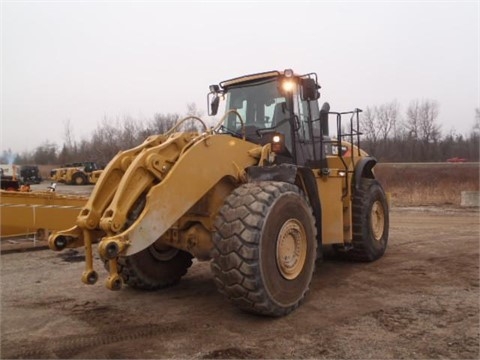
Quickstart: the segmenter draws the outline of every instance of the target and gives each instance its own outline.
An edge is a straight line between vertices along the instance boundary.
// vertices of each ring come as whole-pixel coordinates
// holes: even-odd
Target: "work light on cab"
[[[282,87],[285,92],[292,92],[294,90],[295,86],[295,84],[293,80],[289,79],[285,79],[282,84]]]
[[[275,133],[272,138],[271,146],[271,150],[276,153],[282,153],[284,150],[285,142],[285,138],[284,134],[279,133]]]

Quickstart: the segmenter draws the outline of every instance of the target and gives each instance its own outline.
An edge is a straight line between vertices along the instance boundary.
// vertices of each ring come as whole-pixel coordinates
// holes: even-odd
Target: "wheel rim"
[[[75,178],[75,182],[78,186],[79,185],[83,184],[83,179],[81,177],[77,177]]]
[[[160,261],[168,261],[174,258],[177,254],[179,250],[175,248],[166,245],[158,244],[154,244],[148,248],[150,252],[154,258]]]
[[[307,241],[305,229],[299,221],[295,219],[290,219],[285,222],[280,230],[277,238],[276,255],[277,266],[280,273],[286,280],[292,280],[299,276],[305,264],[307,249]]]
[[[380,201],[374,201],[371,211],[371,227],[374,239],[380,241],[383,235],[385,226],[385,216],[384,209]]]

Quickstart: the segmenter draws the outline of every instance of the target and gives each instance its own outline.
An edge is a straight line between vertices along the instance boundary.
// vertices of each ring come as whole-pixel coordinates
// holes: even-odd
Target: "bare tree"
[[[187,116],[195,116],[199,118],[203,117],[203,112],[199,111],[195,103],[188,103],[187,106]],[[191,120],[187,126],[185,128],[186,131],[203,131],[206,129],[203,129],[200,123],[194,120]]]
[[[45,143],[38,147],[36,149],[33,155],[33,159],[36,164],[55,164],[57,160],[57,148],[56,144],[46,141]]]
[[[395,135],[396,129],[397,120],[399,111],[399,106],[396,100],[392,101],[393,102],[383,104],[375,108],[375,112],[377,121],[379,136],[384,142],[390,137]]]
[[[367,107],[365,111],[362,112],[361,123],[361,131],[364,135],[366,140],[374,144],[376,144],[379,138],[380,133],[377,124],[378,121],[376,112],[374,108]]]
[[[439,140],[441,133],[439,124],[437,124],[437,120],[439,112],[439,106],[437,102],[433,100],[425,100],[421,103],[420,112],[420,136],[422,140],[426,143],[436,142]]]
[[[173,127],[175,123],[179,120],[180,116],[179,114],[164,114],[156,113],[153,120],[148,127],[150,135],[156,134],[160,134],[164,133]]]
[[[472,133],[471,135],[475,137],[479,137],[480,135],[480,108],[476,108],[475,111],[475,115],[474,124],[472,127]]]
[[[407,109],[406,114],[405,128],[407,131],[407,135],[410,139],[417,140],[419,139],[420,135],[419,136],[420,130],[420,105],[419,100],[415,100],[410,103]]]
[[[77,153],[76,144],[74,139],[73,130],[73,126],[70,119],[66,119],[64,122],[64,142],[61,150],[58,156],[58,162],[63,163],[71,162],[76,160]]]
[[[475,108],[475,114],[474,123],[472,127],[472,130],[468,139],[468,152],[467,156],[470,160],[474,161],[478,161],[480,158],[480,108]]]
[[[143,127],[141,123],[135,120],[129,116],[125,116],[122,122],[122,127],[119,141],[120,140],[122,144],[122,149],[128,149],[136,146],[141,143],[145,139],[141,139],[140,136]]]
[[[73,126],[70,119],[66,119],[64,122],[64,142],[65,146],[69,149],[73,149],[75,142],[73,132]]]
[[[408,136],[411,143],[411,150],[414,155],[413,160],[418,161],[433,160],[433,151],[439,150],[432,147],[432,143],[436,144],[440,139],[441,136],[440,125],[437,124],[437,120],[439,112],[439,105],[435,100],[416,100],[412,101],[407,109],[405,126],[407,130]]]
[[[96,128],[90,141],[84,140],[79,144],[79,152],[83,153],[84,160],[91,159],[98,162],[107,163],[117,152],[121,150],[122,145],[120,140],[121,138],[121,125],[118,119],[115,121],[110,120],[105,116],[102,122]]]

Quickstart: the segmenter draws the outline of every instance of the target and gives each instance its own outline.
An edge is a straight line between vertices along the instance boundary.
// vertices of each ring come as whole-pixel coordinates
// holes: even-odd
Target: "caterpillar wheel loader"
[[[271,316],[283,316],[295,310],[304,300],[315,269],[316,260],[322,256],[322,246],[331,245],[346,258],[358,261],[374,261],[384,254],[388,242],[389,210],[384,191],[374,176],[375,159],[360,149],[359,109],[343,113],[331,112],[328,103],[319,106],[319,87],[316,73],[300,75],[289,69],[284,71],[271,71],[239,77],[210,86],[208,97],[210,115],[216,115],[221,103],[225,106],[225,113],[211,129],[199,118],[191,116],[181,120],[169,132],[148,137],[143,144],[117,154],[102,173],[89,199],[78,216],[74,228],[54,233],[48,239],[53,250],[85,246],[86,266],[82,279],[85,284],[94,284],[99,276],[93,268],[92,244],[98,242],[97,250],[108,271],[107,288],[118,291],[125,284],[133,288],[151,290],[158,289],[177,283],[192,264],[192,258],[202,261],[210,261],[216,287],[235,305],[248,312]],[[182,125],[193,121],[199,124],[199,131],[181,131]]]
[[[81,185],[94,184],[97,182],[100,175],[102,171],[99,165],[94,162],[80,162],[78,163],[66,164],[59,168],[53,169],[50,175],[50,179],[55,182],[60,182],[64,183],[68,185]]]

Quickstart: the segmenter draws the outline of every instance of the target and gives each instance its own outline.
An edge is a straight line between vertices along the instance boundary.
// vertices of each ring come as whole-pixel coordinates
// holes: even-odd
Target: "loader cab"
[[[282,142],[281,150],[277,152],[277,163],[293,163],[304,166],[316,165],[320,162],[322,155],[319,150],[322,137],[319,106],[317,101],[320,95],[316,74],[296,75],[289,69],[282,72],[272,72],[256,74],[230,80],[223,82],[217,88],[220,94],[216,99],[221,97],[224,101],[225,111],[236,110],[229,113],[223,125],[223,132],[239,136],[245,135],[246,140],[263,145],[272,141],[276,135]]]

